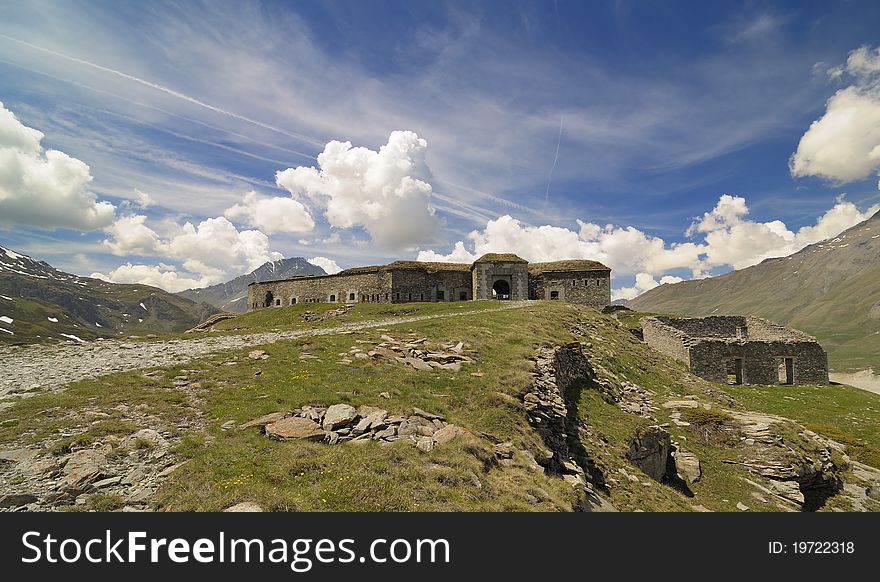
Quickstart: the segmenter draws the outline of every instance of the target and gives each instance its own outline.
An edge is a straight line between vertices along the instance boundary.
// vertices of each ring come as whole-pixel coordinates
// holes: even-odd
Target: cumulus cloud
[[[0,224],[11,225],[29,225],[51,229],[62,227],[84,230],[94,230],[110,224],[114,220],[115,207],[108,202],[98,201],[95,194],[88,189],[92,179],[88,165],[58,150],[44,150],[40,143],[45,134],[25,126],[0,101]]]
[[[705,256],[701,261],[700,268],[705,269],[728,265],[740,269],[756,264],[767,258],[789,255],[809,245],[837,235],[842,231],[869,218],[880,209],[880,205],[875,205],[862,212],[852,203],[845,200],[842,196],[838,197],[835,205],[818,218],[815,225],[803,227],[793,232],[781,221],[758,222],[747,219],[748,209],[743,198],[724,194],[714,209],[706,213],[688,229],[688,234],[703,234],[705,241]]]
[[[438,231],[443,225],[443,220],[437,216],[431,203],[432,188],[430,184],[431,174],[426,162],[427,142],[412,131],[393,131],[387,142],[376,151],[363,147],[353,147],[350,142],[330,141],[317,159],[319,168],[302,166],[281,171],[276,174],[276,183],[291,192],[294,197],[307,196],[322,209],[331,226],[346,228],[362,226],[376,244],[392,250],[411,249],[417,245],[435,242]]]
[[[612,300],[630,300],[645,292],[663,284],[674,284],[682,281],[685,279],[675,276],[666,275],[662,277],[659,282],[652,276],[646,273],[638,273],[635,278],[635,284],[631,287],[623,287],[612,290]]]
[[[326,257],[318,256],[307,260],[312,264],[320,267],[328,274],[336,274],[342,270],[335,261]]]
[[[629,275],[641,272],[656,274],[679,268],[688,268],[698,262],[702,247],[689,242],[669,245],[659,238],[651,236],[633,227],[602,226],[578,220],[579,231],[553,226],[528,226],[508,215],[489,221],[484,231],[473,231],[468,235],[474,250],[468,251],[464,241],[457,242],[450,254],[444,255],[431,250],[420,252],[416,260],[425,261],[470,262],[487,252],[512,252],[532,262],[572,259],[590,259],[600,261],[612,267],[616,273]]]
[[[188,273],[183,274],[166,265],[155,266],[134,264],[123,265],[109,274],[107,278],[114,282],[136,282],[157,285],[168,290],[212,285],[254,270],[265,262],[283,259],[283,254],[270,251],[268,235],[256,230],[240,231],[225,217],[210,218],[195,225],[189,222],[179,227],[167,238],[163,239],[145,223],[145,216],[138,215],[119,218],[107,231],[112,237],[102,244],[118,255],[160,256],[179,260]]]
[[[127,215],[119,218],[104,231],[113,238],[103,240],[102,245],[118,256],[136,255],[147,256],[154,256],[161,253],[163,245],[158,236],[152,229],[145,225],[146,215]]]
[[[242,203],[233,206],[224,211],[224,216],[232,220],[242,220],[245,224],[259,229],[267,234],[280,233],[300,233],[313,231],[315,224],[306,207],[299,201],[286,197],[263,197],[252,191],[246,194]]]
[[[199,277],[179,273],[174,266],[164,264],[154,265],[133,264],[129,262],[118,267],[106,275],[99,272],[92,273],[91,277],[114,283],[125,284],[143,284],[161,288],[170,292],[178,292],[186,289],[206,286],[204,280]]]
[[[416,259],[421,261],[470,262],[487,252],[513,252],[532,262],[549,261],[576,258],[598,260],[612,268],[614,277],[635,276],[634,286],[616,288],[612,294],[615,299],[630,299],[660,284],[682,281],[676,273],[690,272],[692,278],[702,277],[716,267],[744,268],[758,263],[766,258],[786,256],[816,242],[830,238],[868,218],[880,210],[880,203],[863,212],[840,196],[834,206],[817,219],[815,224],[792,231],[780,220],[761,222],[748,219],[749,210],[744,198],[726,194],[721,196],[714,208],[695,220],[684,235],[701,239],[696,242],[669,243],[631,226],[600,225],[578,220],[578,230],[552,226],[527,226],[508,215],[488,222],[485,229],[472,231],[468,236],[469,242],[457,241],[450,253],[444,254],[431,250],[421,251]]]
[[[812,123],[801,139],[790,161],[790,170],[793,177],[817,176],[839,184],[865,178],[873,171],[880,168],[880,48],[862,47],[851,52],[845,64],[829,70],[829,75],[836,79],[850,78],[852,84],[836,92],[827,102],[824,115]]]

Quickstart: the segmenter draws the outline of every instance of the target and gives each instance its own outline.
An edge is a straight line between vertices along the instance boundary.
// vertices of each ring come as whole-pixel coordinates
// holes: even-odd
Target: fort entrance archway
[[[503,279],[498,279],[493,285],[493,295],[495,299],[504,300],[510,300],[511,296],[511,291],[509,282]]]
[[[274,300],[274,296],[272,292],[271,291],[267,291],[264,302],[264,307],[272,307]]]

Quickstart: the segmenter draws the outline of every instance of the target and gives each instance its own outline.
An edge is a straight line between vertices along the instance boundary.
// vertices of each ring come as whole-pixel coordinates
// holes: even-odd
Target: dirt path
[[[161,366],[179,365],[204,355],[308,337],[342,334],[359,330],[518,308],[524,307],[527,302],[514,302],[499,308],[487,310],[473,310],[446,314],[390,318],[359,323],[348,323],[333,327],[289,332],[269,332],[232,336],[215,336],[192,339],[178,339],[166,341],[134,343],[114,340],[88,342],[83,344],[41,345],[0,349],[0,400],[0,408],[15,398],[32,393],[34,389],[58,390],[68,383],[128,370]]]

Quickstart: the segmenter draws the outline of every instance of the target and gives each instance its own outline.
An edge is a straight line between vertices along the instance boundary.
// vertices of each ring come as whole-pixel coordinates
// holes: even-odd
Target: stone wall
[[[689,338],[686,333],[667,324],[658,317],[643,317],[641,323],[644,341],[653,348],[677,360],[690,364],[688,348]]]
[[[474,299],[493,299],[493,287],[498,280],[503,280],[507,282],[510,288],[510,300],[526,300],[528,296],[528,270],[527,263],[482,262],[474,264],[472,272],[472,295]]]
[[[377,302],[390,302],[392,287],[391,273],[387,271],[375,271],[377,272],[312,277],[279,281],[255,283],[248,287],[248,304],[250,309],[263,308],[268,293],[272,294],[272,307],[282,307],[297,303],[335,302],[342,303]]]
[[[701,322],[696,318],[677,318],[647,317],[642,319],[643,338],[651,347],[687,364],[695,375],[712,382],[727,383],[729,375],[739,375],[740,382],[748,384],[776,384],[788,380],[785,373],[786,359],[791,368],[791,384],[829,384],[827,355],[819,343],[809,335],[760,318],[744,317],[710,317]],[[682,328],[704,335],[700,337],[687,334]],[[721,337],[724,331],[739,335]]]
[[[664,324],[679,330],[689,336],[696,338],[716,337],[721,338],[730,338],[745,337],[747,326],[746,316],[713,316],[698,318],[672,318],[663,316],[655,318]]]
[[[428,272],[412,269],[392,270],[392,302],[425,301],[433,302],[440,301],[448,302],[472,299],[471,278],[471,273],[466,271],[442,271]]]
[[[540,275],[529,277],[529,298],[541,300],[557,300],[585,305],[599,309],[611,304],[611,290],[610,271],[582,271],[580,272],[545,272]]]

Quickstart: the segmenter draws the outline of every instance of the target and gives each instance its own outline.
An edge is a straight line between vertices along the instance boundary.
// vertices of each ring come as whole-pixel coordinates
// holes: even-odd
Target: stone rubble
[[[365,405],[357,408],[341,402],[326,408],[307,406],[291,411],[271,413],[239,425],[239,429],[258,427],[267,437],[279,440],[312,440],[329,444],[356,443],[371,441],[387,444],[402,440],[409,442],[423,452],[430,453],[434,447],[447,444],[460,437],[472,435],[467,429],[446,422],[444,417],[414,407],[409,417],[391,416],[387,410]]]
[[[468,345],[461,341],[436,344],[429,344],[427,338],[411,339],[398,339],[386,334],[380,336],[381,342],[365,352],[359,348],[355,347],[345,354],[339,354],[347,358],[370,359],[378,361],[385,360],[409,366],[418,371],[427,371],[440,370],[452,372],[457,372],[461,371],[462,364],[472,363],[476,361],[473,357],[464,353]]]

